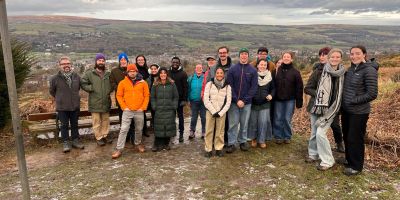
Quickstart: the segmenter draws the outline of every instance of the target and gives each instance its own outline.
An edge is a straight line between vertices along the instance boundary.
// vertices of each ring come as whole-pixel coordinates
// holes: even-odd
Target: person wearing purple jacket
[[[251,105],[252,99],[256,93],[258,85],[258,75],[256,70],[253,66],[249,64],[249,51],[246,47],[239,50],[239,63],[231,67],[228,71],[227,80],[230,85],[232,89],[232,101],[231,106],[228,112],[229,125],[228,134],[228,146],[226,150],[227,153],[233,153],[236,149],[235,144],[238,142],[242,151],[248,151],[249,147],[247,143],[247,135],[248,123],[251,111]]]

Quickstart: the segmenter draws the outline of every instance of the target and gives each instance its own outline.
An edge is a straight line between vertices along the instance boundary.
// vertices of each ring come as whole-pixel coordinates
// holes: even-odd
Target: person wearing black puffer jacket
[[[282,56],[283,64],[279,67],[275,77],[276,94],[274,107],[273,128],[273,133],[277,144],[283,144],[281,143],[289,144],[291,139],[292,133],[292,127],[291,123],[294,112],[294,107],[301,108],[303,104],[303,81],[299,71],[295,69],[292,62],[293,58],[292,52],[284,52]]]
[[[378,73],[377,73],[379,66],[375,61],[366,61],[366,54],[367,52],[365,47],[361,45],[357,45],[350,49],[350,53],[351,65],[345,75],[342,103],[342,126],[345,145],[345,160],[342,160],[346,167],[343,173],[348,176],[359,174],[363,169],[365,145],[364,144],[364,137],[366,133],[366,128],[371,108],[370,102],[377,98],[378,92],[378,85],[377,81],[378,77]]]
[[[180,57],[174,57],[172,58],[171,63],[171,67],[169,71],[169,75],[174,82],[178,90],[179,95],[179,99],[177,111],[179,122],[179,142],[182,143],[184,142],[183,133],[184,135],[184,122],[183,109],[187,102],[188,98],[188,83],[187,81],[188,77],[186,72],[184,71],[179,58]]]
[[[147,61],[144,55],[138,55],[135,60],[136,61],[136,65],[138,69],[139,74],[143,77],[143,80],[147,80],[148,79],[150,75],[148,71]],[[144,122],[142,130],[142,135],[149,137],[149,135],[147,131],[146,115],[146,111],[143,112],[144,118]]]

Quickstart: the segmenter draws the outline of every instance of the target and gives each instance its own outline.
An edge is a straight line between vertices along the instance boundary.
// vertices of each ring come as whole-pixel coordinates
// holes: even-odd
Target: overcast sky
[[[375,25],[400,25],[400,0],[195,0],[85,0],[70,0],[66,1],[54,0],[6,0],[7,3],[8,15],[64,15],[81,16],[108,19],[120,19],[154,21],[184,21],[207,22],[222,22],[246,24],[287,25],[318,24],[352,24]]]

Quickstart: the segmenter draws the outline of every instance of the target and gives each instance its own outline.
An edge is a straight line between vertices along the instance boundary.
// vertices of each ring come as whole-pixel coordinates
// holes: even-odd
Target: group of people
[[[188,140],[196,138],[196,126],[199,115],[201,120],[201,136],[205,144],[205,157],[212,157],[215,149],[215,155],[220,157],[227,153],[233,153],[238,146],[243,151],[248,151],[250,147],[267,148],[267,142],[274,139],[277,144],[290,144],[292,136],[292,118],[295,108],[303,107],[303,81],[300,73],[293,65],[294,54],[290,51],[284,52],[276,64],[271,61],[267,47],[258,48],[256,60],[249,61],[249,51],[246,47],[239,50],[239,63],[233,64],[228,47],[223,46],[218,49],[218,60],[213,56],[206,57],[207,65],[196,64],[194,74],[188,77],[178,56],[172,57],[170,69],[153,64],[148,67],[145,55],[138,55],[134,63],[129,62],[128,56],[124,53],[118,54],[119,65],[110,71],[106,70],[105,64],[106,58],[100,53],[96,55],[94,68],[86,71],[82,78],[72,70],[71,60],[66,55],[59,59],[59,72],[50,79],[50,94],[55,98],[57,111],[61,124],[61,131],[64,152],[69,152],[71,148],[83,149],[84,145],[79,141],[78,120],[80,105],[79,88],[89,93],[89,110],[92,114],[93,131],[98,145],[103,146],[113,141],[109,134],[109,113],[111,106],[110,94],[114,91],[119,111],[120,129],[116,146],[112,154],[113,159],[121,156],[127,139],[131,139],[139,153],[146,149],[142,143],[142,135],[147,135],[146,111],[150,110],[152,115],[151,122],[155,137],[152,151],[170,150],[171,137],[177,136],[176,119],[177,114],[179,127],[178,142],[184,142],[184,106],[189,105],[191,110],[191,120]],[[322,48],[319,52],[320,62],[316,64],[304,90],[311,98],[307,107],[311,120],[311,135],[308,147],[308,155],[305,161],[311,163],[318,161],[317,170],[327,170],[337,162],[345,164],[345,175],[354,175],[360,173],[363,167],[364,151],[364,139],[371,101],[377,97],[377,64],[366,60],[366,48],[362,46],[354,46],[350,50],[351,67],[346,71],[342,63],[343,52],[339,49]],[[326,132],[330,126],[333,130],[338,152],[345,152],[345,159],[335,161]],[[340,128],[339,111],[342,117],[342,129]],[[71,124],[71,142],[68,129]]]

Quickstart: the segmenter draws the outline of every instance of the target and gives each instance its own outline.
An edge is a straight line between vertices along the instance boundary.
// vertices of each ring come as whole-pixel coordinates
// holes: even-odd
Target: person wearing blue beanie
[[[123,57],[125,59],[128,64],[129,62],[129,60],[127,54],[124,52],[123,52],[119,54],[118,57],[118,61],[120,62]]]

